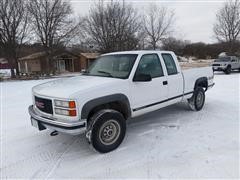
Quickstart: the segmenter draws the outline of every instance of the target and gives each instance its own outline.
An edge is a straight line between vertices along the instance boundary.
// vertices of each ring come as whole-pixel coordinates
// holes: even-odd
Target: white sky
[[[216,13],[223,5],[227,0],[168,0],[125,0],[126,3],[131,3],[134,7],[138,8],[140,13],[144,13],[144,9],[148,7],[149,3],[154,2],[158,5],[163,5],[175,10],[176,19],[176,23],[175,27],[176,31],[174,35],[178,38],[183,38],[181,39],[189,40],[192,42],[199,42],[212,43],[216,41],[213,36],[213,25],[215,21]],[[75,12],[77,14],[85,15],[88,14],[90,7],[98,0],[71,0],[72,5]]]

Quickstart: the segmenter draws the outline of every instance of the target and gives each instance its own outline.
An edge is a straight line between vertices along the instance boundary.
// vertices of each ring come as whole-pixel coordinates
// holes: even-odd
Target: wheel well
[[[124,118],[127,119],[128,119],[129,116],[130,118],[130,113],[127,106],[124,102],[118,101],[113,101],[115,102],[111,102],[99,105],[95,107],[89,112],[87,120],[89,120],[93,115],[94,114],[99,111],[103,109],[112,109],[118,111],[123,114]]]
[[[194,89],[196,89],[198,87],[203,87],[205,90],[206,91],[208,87],[208,82],[206,77],[201,77],[203,78],[200,78],[196,81]]]

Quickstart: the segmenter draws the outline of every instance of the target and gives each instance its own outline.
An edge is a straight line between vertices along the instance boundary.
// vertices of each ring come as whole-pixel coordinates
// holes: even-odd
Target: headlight
[[[74,108],[73,110],[71,109],[72,110],[64,109],[55,108],[55,113],[60,115],[71,116],[76,116],[77,114],[76,110]]]
[[[55,113],[56,114],[67,116],[77,116],[76,105],[75,101],[58,100],[54,100],[54,104],[55,108],[54,107]]]
[[[57,107],[74,108],[76,108],[76,106],[75,101],[66,101],[58,100],[54,100],[54,105]]]

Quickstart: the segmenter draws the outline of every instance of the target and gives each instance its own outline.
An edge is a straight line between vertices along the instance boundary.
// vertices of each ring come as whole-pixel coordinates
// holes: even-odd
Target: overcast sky
[[[216,16],[216,13],[223,5],[227,0],[150,0],[125,0],[125,2],[131,3],[134,7],[138,8],[140,12],[144,13],[144,10],[148,7],[149,3],[154,2],[158,5],[162,5],[166,6],[171,9],[174,9],[176,17],[176,23],[175,28],[176,30],[175,37],[180,38],[194,42],[199,42],[212,43],[216,41],[214,38],[213,31],[212,31]],[[71,0],[72,5],[74,10],[76,14],[80,14],[83,15],[88,14],[89,10],[96,0]]]

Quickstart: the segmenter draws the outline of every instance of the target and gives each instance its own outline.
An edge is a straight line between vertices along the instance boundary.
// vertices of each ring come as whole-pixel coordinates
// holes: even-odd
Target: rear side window
[[[167,71],[168,75],[173,75],[178,73],[175,62],[171,54],[162,54],[163,59],[166,66]]]
[[[140,60],[136,73],[137,74],[147,74],[151,75],[152,78],[160,77],[163,76],[163,72],[159,57],[158,56],[157,54],[145,54],[147,55],[143,55]]]

